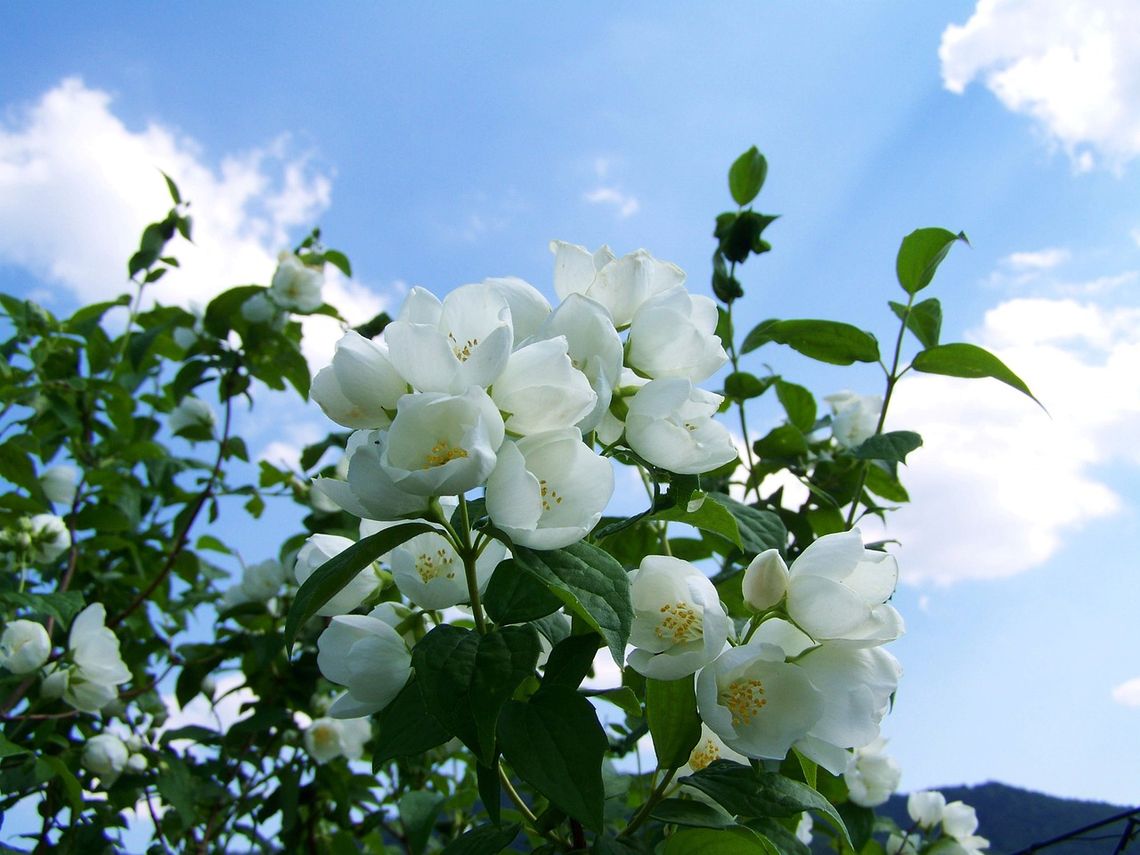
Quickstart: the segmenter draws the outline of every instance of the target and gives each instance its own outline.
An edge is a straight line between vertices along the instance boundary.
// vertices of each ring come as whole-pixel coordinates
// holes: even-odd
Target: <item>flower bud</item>
[[[168,417],[168,426],[174,434],[179,435],[192,430],[194,434],[189,438],[201,438],[196,434],[207,433],[212,433],[216,421],[216,417],[212,409],[204,401],[192,396],[188,396],[181,401]]]
[[[788,568],[776,549],[769,549],[756,556],[745,571],[742,584],[744,601],[752,609],[758,612],[763,612],[774,607],[783,600],[787,592],[789,573]]]
[[[268,294],[282,308],[305,312],[311,312],[320,307],[323,301],[321,294],[323,275],[321,271],[307,266],[293,253],[283,252],[279,257],[279,263],[272,279]]]
[[[101,733],[89,739],[84,746],[82,754],[82,765],[100,778],[105,786],[111,784],[126,767],[129,757],[128,749],[118,737],[107,733]]]
[[[27,674],[38,670],[47,660],[51,651],[51,642],[46,630],[40,623],[26,620],[16,620],[7,624],[0,639],[0,664],[15,674]]]
[[[942,821],[943,813],[946,806],[946,800],[943,794],[937,791],[919,791],[910,794],[907,801],[907,810],[911,819],[923,829],[931,829]]]
[[[69,549],[71,545],[71,535],[63,519],[53,514],[37,514],[30,518],[31,531],[30,536],[33,560],[48,562],[53,561]]]
[[[55,504],[64,505],[70,505],[75,497],[77,481],[77,470],[72,466],[61,464],[47,468],[40,476],[40,482],[44,492],[48,499]]]

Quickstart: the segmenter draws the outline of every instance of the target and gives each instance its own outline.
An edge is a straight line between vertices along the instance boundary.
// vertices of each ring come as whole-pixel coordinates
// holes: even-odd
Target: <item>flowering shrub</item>
[[[159,849],[452,852],[804,852],[812,834],[826,834],[842,852],[869,846],[874,808],[898,785],[898,767],[881,753],[880,723],[899,684],[900,667],[886,647],[904,631],[891,599],[900,571],[883,543],[866,543],[855,523],[908,499],[897,468],[922,442],[914,432],[883,430],[892,393],[905,370],[997,379],[1029,392],[995,357],[969,344],[941,344],[939,300],[917,299],[960,234],[923,228],[902,240],[896,272],[907,301],[889,303],[898,325],[893,354],[882,354],[873,334],[834,320],[768,320],[738,340],[732,325],[742,263],[771,249],[762,235],[774,219],[751,208],[767,169],[753,148],[729,172],[736,209],[717,217],[711,298],[690,289],[684,271],[642,249],[624,255],[553,241],[553,304],[521,279],[488,279],[438,296],[414,287],[397,313],[345,331],[330,363],[309,379],[298,316],[338,313],[321,298],[322,269],[330,263],[351,276],[348,259],[313,234],[282,258],[270,284],[225,290],[199,315],[124,297],[58,319],[36,304],[0,295],[5,317],[0,517],[2,636],[0,640],[0,799],[36,844],[86,852],[124,843],[128,821]],[[288,387],[316,402],[336,428],[301,454],[301,470],[251,460],[238,428],[245,402]],[[838,392],[823,415],[811,391],[779,376],[750,374],[741,358],[771,343],[835,365],[877,361],[886,375],[882,397]],[[208,524],[241,508],[256,521],[272,500],[304,507],[303,529],[283,539],[272,524],[257,529],[281,543],[276,556],[245,562]],[[146,231],[128,269],[140,292],[177,263],[167,245],[191,233],[187,207],[168,178],[175,208]],[[976,852],[976,823],[922,795],[911,812],[924,830],[941,821],[949,840]],[[629,517],[607,516],[618,466],[634,468],[647,488],[646,509]],[[750,437],[745,402],[772,393],[787,419],[757,440]],[[779,475],[809,487],[803,503],[790,503],[769,477]],[[913,831],[886,842],[890,854],[922,847]],[[735,409],[739,436],[716,417]],[[640,770],[640,751],[653,752],[655,771]],[[908,330],[920,348],[904,365]],[[237,578],[217,562],[238,560]]]

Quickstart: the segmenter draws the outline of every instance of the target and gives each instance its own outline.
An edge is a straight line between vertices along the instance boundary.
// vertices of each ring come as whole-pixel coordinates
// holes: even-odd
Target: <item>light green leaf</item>
[[[925,348],[932,347],[938,344],[941,330],[942,314],[940,303],[936,298],[930,298],[912,306],[908,312],[904,304],[892,301],[888,303],[890,307],[901,321],[905,317],[907,327]]]
[[[758,195],[766,179],[767,165],[765,157],[753,146],[737,158],[729,169],[729,184],[731,195],[738,205],[743,206],[748,204]]]
[[[928,348],[915,356],[911,367],[920,372],[966,378],[992,377],[1025,394],[1044,408],[1025,383],[997,357],[983,348],[967,343],[951,343]]]
[[[669,837],[663,850],[663,855],[733,855],[780,855],[775,846],[758,833],[745,827],[737,827],[726,829],[692,828],[680,830]]]
[[[670,824],[701,828],[728,828],[736,825],[734,818],[718,807],[704,802],[688,799],[671,798],[661,801],[652,809],[651,818]]]
[[[873,335],[849,324],[827,320],[797,319],[793,320],[770,320],[762,322],[747,335],[741,347],[741,353],[747,353],[770,341],[787,345],[806,356],[829,364],[848,365],[854,362],[876,362],[880,359],[877,341]]]
[[[733,372],[726,377],[724,383],[724,396],[740,401],[746,400],[760,396],[772,385],[774,378],[758,378],[747,372]]]
[[[651,679],[646,680],[646,707],[648,723],[659,768],[677,768],[686,764],[701,735],[701,721],[697,710],[694,678],[691,676],[671,681]]]
[[[787,413],[789,421],[802,432],[809,432],[815,424],[817,413],[817,403],[809,390],[802,386],[777,379],[776,385],[777,397]]]
[[[897,255],[896,266],[897,277],[900,284],[907,293],[914,294],[928,286],[932,280],[938,267],[945,258],[953,244],[959,240],[969,243],[964,233],[957,234],[941,228],[922,228],[914,231],[904,238]]]
[[[693,527],[719,535],[739,547],[743,546],[738,522],[731,512],[716,498],[706,495],[696,508],[689,510],[691,502],[682,507],[675,506],[652,515],[651,519],[684,523]]]

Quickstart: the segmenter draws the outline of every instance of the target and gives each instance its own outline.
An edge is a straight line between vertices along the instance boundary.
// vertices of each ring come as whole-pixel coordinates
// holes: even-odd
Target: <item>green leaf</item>
[[[526,702],[510,701],[504,706],[499,721],[499,741],[503,754],[517,774],[564,812],[596,832],[602,832],[604,791],[601,772],[602,761],[609,743],[590,702],[573,690],[563,687],[540,690]]]
[[[730,168],[729,173],[729,184],[731,195],[738,205],[743,206],[748,204],[758,195],[766,179],[767,165],[765,157],[753,146],[737,158]]]
[[[483,604],[488,614],[495,623],[502,624],[523,623],[538,619],[555,612],[563,602],[532,574],[520,569],[513,559],[507,559],[497,565],[488,584],[483,600]]]
[[[203,316],[203,329],[215,338],[225,338],[234,323],[242,321],[241,308],[245,302],[256,294],[266,290],[262,285],[245,285],[228,289],[217,296],[208,304]]]
[[[886,470],[876,465],[868,466],[865,485],[868,490],[881,498],[894,502],[909,502],[909,496],[902,484]]]
[[[51,768],[54,778],[58,779],[73,810],[81,811],[83,807],[83,789],[75,775],[61,757],[57,755],[43,755],[39,760],[46,764]]]
[[[997,379],[1028,396],[1044,408],[1025,383],[998,358],[983,348],[967,343],[951,343],[928,348],[915,356],[911,367],[920,372],[971,379],[985,377]]]
[[[773,512],[752,507],[741,503],[724,494],[710,494],[710,497],[727,508],[737,521],[743,546],[743,551],[747,554],[757,554],[771,548],[775,548],[783,553],[787,544],[787,529],[778,515]]]
[[[726,377],[724,383],[724,392],[727,397],[741,401],[746,400],[760,396],[769,389],[774,381],[771,377],[760,379],[747,372],[733,372]]]
[[[930,284],[938,267],[945,258],[953,244],[959,240],[968,243],[964,233],[957,234],[941,228],[922,228],[914,231],[904,238],[897,255],[896,270],[899,283],[908,294],[915,294]]]
[[[164,172],[160,170],[161,173],[166,183],[169,192],[172,199],[176,205],[181,204],[182,200],[178,187],[172,178]]]
[[[690,676],[676,680],[667,681],[646,679],[646,706],[648,723],[659,768],[678,768],[688,763],[691,753],[700,740],[701,732],[701,720],[697,710],[694,678]]]
[[[397,757],[417,756],[449,740],[453,736],[429,713],[423,698],[418,679],[414,675],[393,701],[380,713],[378,733],[373,750],[373,765],[375,770],[385,763]]]
[[[517,836],[521,828],[520,824],[516,823],[508,826],[499,827],[492,825],[483,826],[467,831],[444,848],[443,855],[491,855],[500,852],[512,843]]]
[[[32,753],[30,749],[24,748],[12,742],[6,737],[0,734],[0,758],[17,755]]]
[[[640,702],[635,692],[629,686],[622,686],[597,692],[591,696],[607,701],[620,709],[629,716],[636,718],[641,718],[643,714]]]
[[[340,251],[334,250],[325,250],[323,254],[325,261],[338,268],[345,276],[352,277],[352,271],[350,263],[346,255]]]
[[[54,618],[65,626],[70,625],[72,619],[85,605],[82,593],[71,591],[40,594],[12,591],[0,592],[0,603],[9,608],[21,608],[28,609],[30,613]]]
[[[757,818],[748,821],[746,825],[761,834],[773,844],[781,855],[812,855],[812,850],[797,837],[794,832],[775,820],[767,818]],[[859,855],[870,855],[870,853],[862,852]]]
[[[905,318],[906,326],[916,337],[924,348],[936,346],[939,341],[942,319],[942,313],[940,303],[936,298],[930,298],[912,306],[908,313],[906,305],[889,300],[889,306],[901,321]]]
[[[690,799],[671,798],[663,800],[654,807],[651,813],[651,818],[670,824],[702,828],[729,828],[736,825],[735,819],[720,808],[704,802]]]
[[[858,459],[869,460],[880,460],[905,463],[907,454],[922,446],[923,440],[918,433],[910,431],[893,431],[871,436],[859,445],[850,450],[850,454]]]
[[[498,772],[498,763],[493,769],[476,762],[476,776],[477,790],[489,817],[496,825],[501,824],[502,792],[501,783]]]
[[[415,855],[421,855],[428,845],[436,819],[445,798],[438,793],[421,790],[404,793],[399,799],[397,805],[401,823],[403,827],[407,843],[407,851]]]
[[[789,421],[802,432],[808,432],[814,427],[817,414],[817,403],[809,390],[802,386],[777,379],[776,384],[777,397],[787,413]]]
[[[354,578],[359,571],[375,560],[416,535],[437,531],[434,527],[425,523],[412,522],[398,525],[364,538],[316,569],[300,587],[293,601],[286,619],[285,634],[286,649],[291,651],[300,627]]]
[[[857,805],[850,801],[839,804],[837,808],[850,834],[855,851],[859,852],[870,839],[873,831],[875,819],[875,813],[873,809]]]
[[[877,341],[873,335],[849,324],[826,320],[798,319],[794,320],[770,320],[762,322],[747,335],[741,347],[741,353],[747,353],[770,341],[787,345],[806,356],[829,364],[848,365],[854,362],[876,362],[880,359]]]
[[[533,575],[564,603],[570,612],[581,618],[605,640],[616,663],[623,663],[632,620],[632,609],[628,576],[620,564],[606,552],[588,543],[581,542],[559,550],[539,552],[518,546],[513,547],[515,561],[520,568]]]
[[[742,827],[726,829],[693,828],[680,830],[668,838],[663,850],[663,855],[743,855],[780,855],[775,846],[755,831]]]
[[[577,689],[590,670],[601,640],[597,633],[590,633],[570,636],[553,647],[544,668],[542,683],[542,689],[558,686]]]
[[[793,424],[784,424],[773,429],[767,434],[753,443],[753,451],[762,458],[793,458],[807,453],[808,449],[806,438],[800,428]]]
[[[773,772],[756,772],[750,767],[719,759],[699,772],[681,779],[681,782],[699,789],[732,814],[744,817],[789,817],[806,810],[818,811],[830,818],[850,847],[851,841],[844,823],[836,809],[818,792],[807,785]]]
[[[540,651],[537,633],[531,626],[510,626],[497,629],[484,635],[451,625],[444,624],[436,627],[417,643],[412,653],[412,662],[427,710],[443,725],[462,740],[488,768],[494,763],[495,729],[502,707],[522,681],[533,674]]]
[[[691,500],[683,507],[673,507],[652,515],[650,519],[679,522],[719,535],[732,543],[739,548],[743,546],[739,525],[734,515],[718,499],[705,494],[694,508],[695,501]]]

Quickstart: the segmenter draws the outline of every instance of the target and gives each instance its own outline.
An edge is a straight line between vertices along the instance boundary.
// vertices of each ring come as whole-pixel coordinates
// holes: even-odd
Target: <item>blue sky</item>
[[[142,226],[166,210],[158,166],[174,176],[194,203],[199,239],[161,299],[203,302],[226,285],[269,279],[275,254],[319,222],[328,242],[351,255],[356,279],[333,281],[329,299],[361,318],[398,303],[409,284],[442,291],[493,275],[519,275],[550,294],[552,237],[626,252],[641,246],[686,268],[695,291],[708,282],[712,218],[730,205],[724,175],[733,158],[754,143],[769,157],[769,178],[757,205],[782,217],[767,233],[775,251],[745,267],[740,330],[766,317],[841,317],[890,340],[894,253],[902,236],[917,226],[939,225],[968,232],[973,247],[955,249],[933,286],[946,311],[943,340],[971,340],[993,348],[1032,385],[1051,415],[997,383],[918,379],[902,384],[892,422],[927,437],[905,476],[916,501],[888,529],[902,542],[903,583],[896,598],[910,629],[895,649],[907,672],[885,732],[904,771],[903,789],[995,779],[1062,795],[1135,802],[1136,772],[1118,759],[1140,757],[1140,631],[1137,626],[1140,484],[1140,207],[1140,10],[1127,0],[956,0],[940,3],[628,3],[436,5],[189,4],[149,9],[114,1],[80,13],[61,5],[7,4],[0,17],[0,289],[34,296],[57,311],[125,289],[125,261]],[[750,357],[817,391],[881,391],[873,369],[816,367],[789,353],[763,351]],[[325,429],[317,415],[299,416],[272,402],[248,422],[254,449],[286,456]],[[329,354],[336,330],[312,328],[314,366]],[[750,417],[756,430],[778,419],[774,403],[760,400]]]

